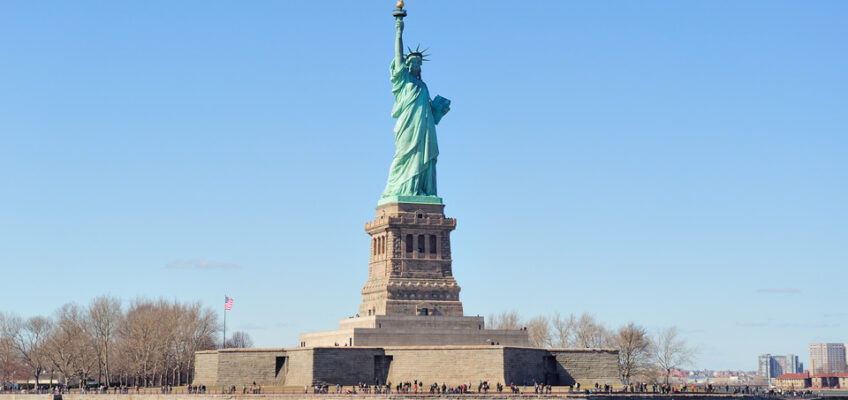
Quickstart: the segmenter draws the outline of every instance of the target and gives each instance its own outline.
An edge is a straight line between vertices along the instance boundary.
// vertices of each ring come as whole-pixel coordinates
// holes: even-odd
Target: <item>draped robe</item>
[[[381,197],[400,196],[436,196],[436,160],[439,153],[435,127],[442,115],[441,110],[434,110],[426,84],[411,74],[404,62],[399,65],[393,59],[390,69],[394,104],[391,117],[398,118],[394,128],[396,150],[392,162],[386,187]]]

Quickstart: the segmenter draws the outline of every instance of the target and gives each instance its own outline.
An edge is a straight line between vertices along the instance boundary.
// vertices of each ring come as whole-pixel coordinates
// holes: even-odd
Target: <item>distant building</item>
[[[775,384],[777,388],[788,390],[801,390],[810,387],[812,383],[809,375],[805,373],[789,373],[778,376],[775,380]]]
[[[757,375],[766,378],[772,378],[782,374],[776,373],[779,367],[770,354],[763,354],[758,356],[758,366]]]
[[[811,379],[811,386],[815,388],[835,388],[846,387],[844,386],[848,381],[848,373],[824,373],[814,375]]]
[[[790,374],[799,373],[803,371],[803,369],[800,363],[797,355],[792,354],[788,354],[783,356],[776,356],[774,357],[778,364],[782,369],[782,374]]]
[[[842,373],[846,371],[846,346],[841,343],[811,343],[809,346],[811,366],[811,371],[814,375],[819,374]]]
[[[799,362],[798,356],[792,354],[780,355],[763,354],[758,357],[758,376],[770,379],[785,374],[795,374],[803,371],[800,363]]]

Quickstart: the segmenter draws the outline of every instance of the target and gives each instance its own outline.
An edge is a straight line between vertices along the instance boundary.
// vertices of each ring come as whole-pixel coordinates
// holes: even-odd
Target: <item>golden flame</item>
[[[402,9],[404,7],[404,3],[402,0],[397,2],[397,7],[398,9]]]

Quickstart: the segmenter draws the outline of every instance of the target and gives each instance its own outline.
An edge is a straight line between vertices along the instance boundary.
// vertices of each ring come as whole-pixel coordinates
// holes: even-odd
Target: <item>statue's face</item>
[[[421,70],[422,58],[416,56],[412,56],[408,58],[406,63],[410,72],[415,75],[419,75]]]

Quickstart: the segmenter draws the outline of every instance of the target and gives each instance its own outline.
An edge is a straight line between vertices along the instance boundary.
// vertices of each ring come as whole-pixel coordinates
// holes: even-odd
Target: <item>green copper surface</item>
[[[440,96],[431,100],[427,86],[421,78],[421,65],[425,56],[416,50],[404,55],[403,50],[402,35],[404,24],[402,16],[396,16],[397,33],[395,51],[395,57],[390,66],[390,75],[394,100],[392,116],[397,119],[394,129],[396,150],[392,161],[386,187],[378,204],[386,204],[394,199],[405,198],[438,199],[437,205],[442,201],[437,197],[436,174],[436,163],[439,152],[435,126],[450,109],[450,101]]]

